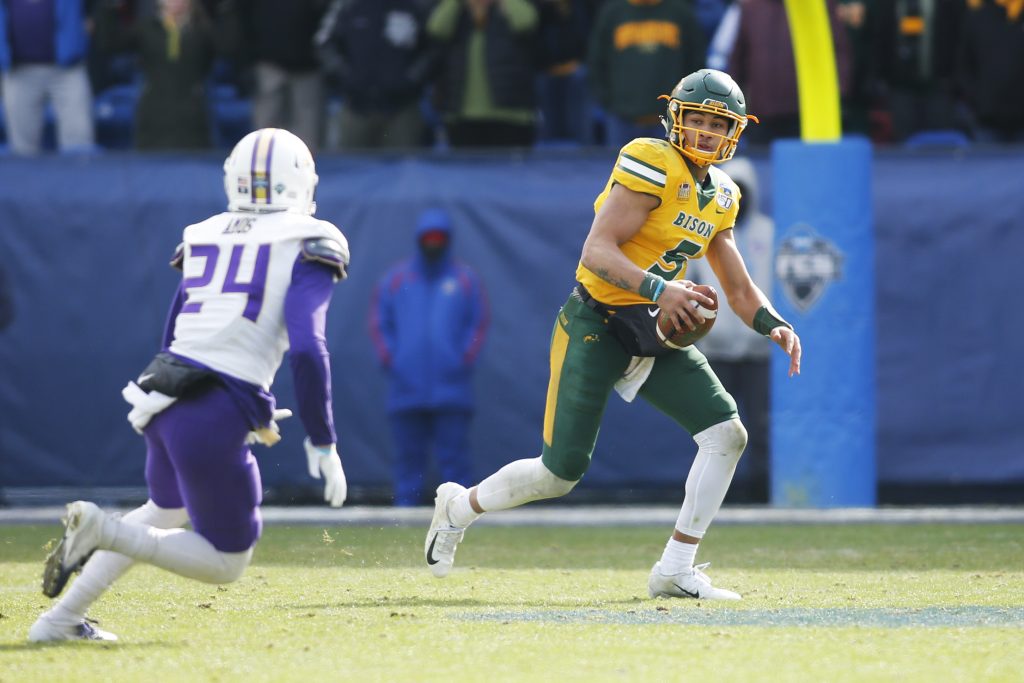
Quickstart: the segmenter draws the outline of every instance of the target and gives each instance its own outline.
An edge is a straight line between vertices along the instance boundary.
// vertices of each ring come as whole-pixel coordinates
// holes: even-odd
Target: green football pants
[[[602,316],[588,307],[575,295],[570,297],[559,313],[552,334],[550,348],[550,374],[544,420],[542,462],[557,477],[572,481],[580,480],[589,465],[609,395],[632,359],[609,331]],[[735,401],[724,388],[702,353],[693,346],[657,358],[649,376],[638,394],[693,435],[716,424],[738,417]]]

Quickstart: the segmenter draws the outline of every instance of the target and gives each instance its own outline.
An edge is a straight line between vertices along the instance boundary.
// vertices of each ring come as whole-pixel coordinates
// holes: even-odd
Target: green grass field
[[[698,561],[714,561],[709,573],[717,584],[740,591],[745,600],[730,604],[646,598],[646,575],[665,542],[667,528],[473,527],[460,549],[455,571],[445,580],[434,579],[422,562],[422,528],[268,527],[245,577],[225,587],[196,584],[149,567],[136,567],[93,608],[91,615],[122,638],[118,644],[77,643],[39,646],[25,643],[27,628],[49,601],[39,593],[41,560],[58,527],[0,526],[0,681],[356,681],[901,681],[1024,681],[1024,528],[1014,525],[720,526],[704,541]]]

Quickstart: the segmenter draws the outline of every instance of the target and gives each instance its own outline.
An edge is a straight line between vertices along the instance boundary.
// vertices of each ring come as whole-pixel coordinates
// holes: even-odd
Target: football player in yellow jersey
[[[740,599],[736,592],[713,586],[700,565],[693,566],[698,545],[723,501],[747,438],[734,402],[697,349],[666,350],[657,343],[653,332],[657,316],[669,315],[679,327],[692,328],[704,321],[694,304],[712,305],[685,277],[688,259],[706,257],[721,283],[729,305],[743,321],[778,344],[790,356],[789,376],[800,373],[801,341],[750,278],[732,235],[740,196],[737,186],[713,164],[731,159],[749,118],[743,94],[732,78],[723,72],[704,69],[684,77],[667,98],[666,140],[639,138],[622,148],[607,185],[595,203],[596,214],[577,271],[578,285],[559,313],[552,336],[550,355],[551,369],[543,431],[544,443],[541,457],[511,462],[470,490],[449,481],[438,488],[433,519],[425,543],[426,560],[436,577],[448,575],[465,528],[483,513],[569,493],[588,468],[607,399],[614,388],[628,400],[638,394],[690,432],[699,447],[685,485],[685,498],[670,540],[648,578],[648,595],[705,599]]]

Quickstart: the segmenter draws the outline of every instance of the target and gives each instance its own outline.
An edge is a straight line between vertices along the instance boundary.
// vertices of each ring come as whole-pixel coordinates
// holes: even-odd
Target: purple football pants
[[[186,508],[194,530],[221,552],[242,552],[252,547],[261,535],[262,523],[259,507],[262,500],[262,485],[257,463],[245,442],[250,427],[236,403],[222,387],[215,386],[198,395],[179,400],[153,418],[144,431],[147,447],[146,478],[151,499],[160,508]]]

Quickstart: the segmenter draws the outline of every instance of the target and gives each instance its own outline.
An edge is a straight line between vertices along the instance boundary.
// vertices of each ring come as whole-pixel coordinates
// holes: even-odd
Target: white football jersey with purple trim
[[[290,212],[254,213],[240,211],[223,213],[186,228],[184,232],[183,286],[186,298],[176,318],[170,351],[194,360],[215,370],[260,386],[268,390],[289,345],[284,318],[284,300],[292,278],[293,267],[305,239],[326,238],[338,241],[347,249],[347,240],[338,228],[329,222]]]

